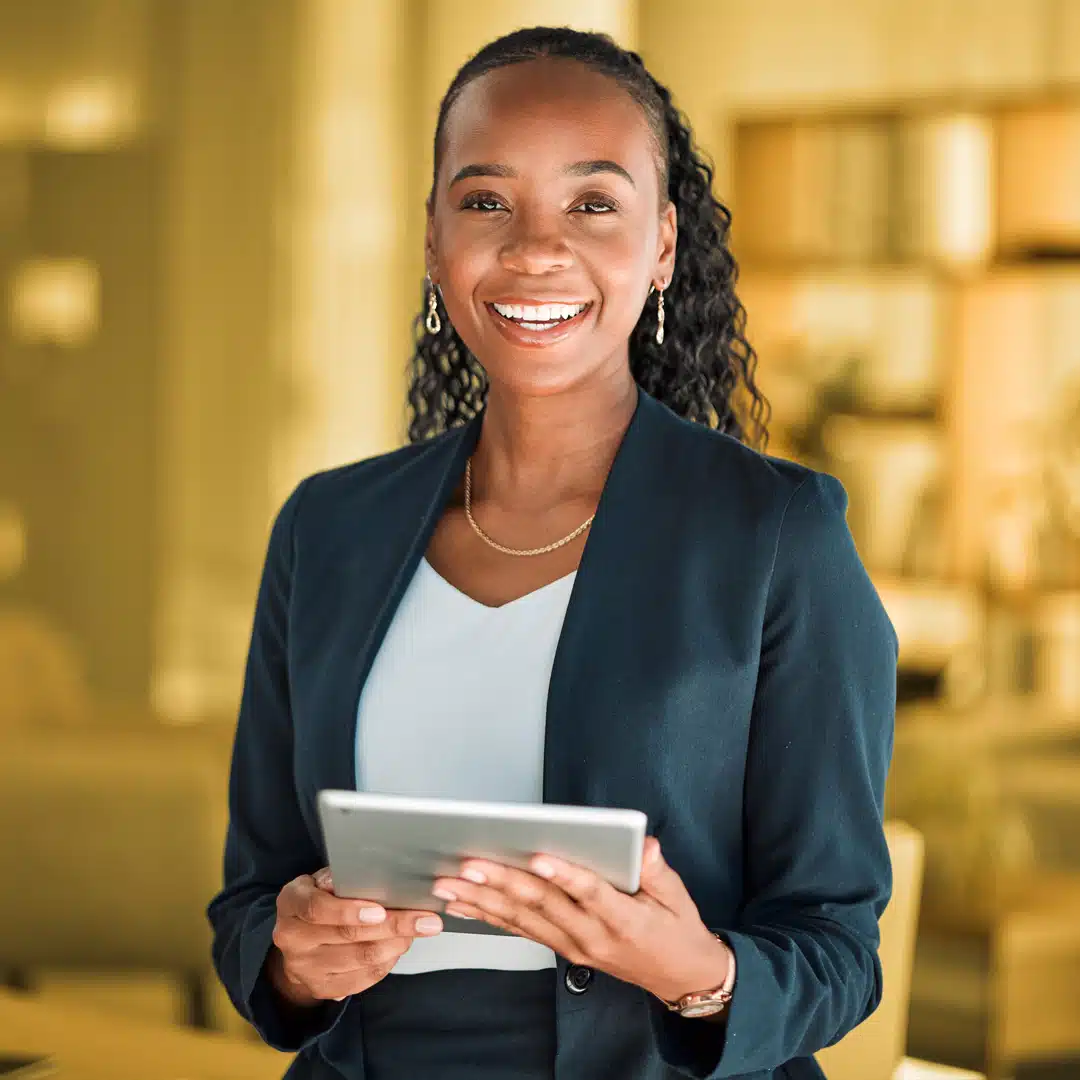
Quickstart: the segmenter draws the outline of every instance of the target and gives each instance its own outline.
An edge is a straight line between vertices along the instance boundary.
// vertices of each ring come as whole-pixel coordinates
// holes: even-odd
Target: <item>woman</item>
[[[411,446],[382,457],[308,477],[287,501],[273,527],[259,598],[234,753],[224,889],[210,906],[217,968],[235,1003],[273,1046],[300,1052],[289,1076],[392,1078],[645,1078],[821,1074],[811,1056],[869,1015],[880,997],[877,921],[891,890],[881,811],[894,713],[896,638],[845,528],[845,494],[834,479],[756,452],[763,414],[726,239],[730,216],[710,195],[710,176],[666,90],[608,38],[559,28],[518,31],[484,48],[454,79],[439,113],[426,249],[430,283],[413,366]],[[626,897],[581,869],[540,857],[528,874],[473,860],[432,886],[445,916],[395,911],[333,895],[314,809],[319,788],[638,807],[651,821],[640,892]],[[458,935],[460,916],[512,930],[512,936]]]

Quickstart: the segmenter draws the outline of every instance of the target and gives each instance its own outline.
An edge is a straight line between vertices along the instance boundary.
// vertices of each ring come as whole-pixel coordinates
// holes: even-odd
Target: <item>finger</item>
[[[599,938],[608,936],[607,927],[592,918],[556,887],[527,873],[493,865],[470,863],[465,869],[475,870],[482,865],[485,878],[489,875],[507,886],[506,890],[496,883],[481,885],[460,878],[436,880],[434,894],[448,901],[447,914],[458,914],[463,911],[466,917],[481,918],[492,925],[510,929],[550,947],[565,956],[590,952]]]
[[[457,879],[442,879],[435,885],[445,891],[462,893],[463,900],[469,898],[463,894],[470,886],[492,889],[497,894],[489,899],[497,903],[501,897],[507,897],[512,905],[537,911],[549,922],[572,933],[575,925],[582,926],[587,918],[586,913],[557,885],[526,871],[496,863],[478,860],[470,860],[461,867],[461,877]],[[483,892],[469,893],[474,899],[484,896]]]
[[[586,955],[579,944],[561,928],[550,923],[534,912],[521,910],[516,922],[511,922],[475,905],[457,901],[447,905],[446,913],[456,917],[479,920],[517,936],[531,940],[546,946],[572,962],[583,962]]]
[[[398,936],[412,938],[419,936],[424,937],[434,936],[442,931],[443,925],[441,918],[435,912],[423,910],[410,910],[401,909],[390,911],[387,926],[391,936]]]
[[[383,940],[400,937],[414,938],[435,936],[443,930],[442,919],[434,912],[414,910],[388,910],[386,919],[376,926],[354,923],[331,927],[318,926],[318,930],[322,935],[322,940],[358,943]]]
[[[530,863],[533,873],[560,889],[593,919],[601,922],[611,931],[617,933],[625,929],[630,920],[640,914],[636,902],[591,870],[548,855],[537,855]]]
[[[332,875],[329,867],[324,867],[318,871],[313,875],[314,881],[317,887],[326,891],[333,892],[333,884]]]
[[[513,926],[491,913],[485,911],[473,905],[458,901],[447,906],[446,913],[455,917],[473,921],[481,921],[518,936],[524,936],[521,928]]]
[[[679,913],[692,908],[696,912],[696,907],[680,876],[665,860],[658,840],[654,837],[647,837],[645,844],[640,887],[643,892],[670,910]]]
[[[279,911],[286,916],[291,916],[311,924],[323,926],[378,925],[386,921],[387,913],[381,905],[366,901],[341,898],[318,887],[313,877],[298,878],[290,888],[284,889],[279,899]]]

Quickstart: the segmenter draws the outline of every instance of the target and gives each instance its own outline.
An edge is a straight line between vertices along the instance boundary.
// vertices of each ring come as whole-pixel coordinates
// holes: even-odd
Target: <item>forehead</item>
[[[463,165],[477,163],[506,164],[525,177],[558,172],[566,165],[581,161],[606,160],[618,162],[632,174],[639,189],[657,185],[657,153],[654,136],[641,106],[615,81],[579,63],[565,59],[547,58],[507,66],[489,72],[467,85],[447,116],[441,142],[440,183],[444,184]]]

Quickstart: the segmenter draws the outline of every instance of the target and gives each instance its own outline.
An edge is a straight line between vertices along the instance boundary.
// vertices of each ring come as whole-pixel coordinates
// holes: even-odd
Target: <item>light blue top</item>
[[[356,769],[359,790],[389,794],[535,803],[542,802],[546,703],[553,660],[575,574],[570,574],[501,607],[489,607],[474,600],[444,580],[423,558],[398,607],[363,688],[357,716]],[[393,969],[396,975],[466,967],[523,970],[556,966],[552,950],[525,939],[444,932],[434,939],[418,939]]]

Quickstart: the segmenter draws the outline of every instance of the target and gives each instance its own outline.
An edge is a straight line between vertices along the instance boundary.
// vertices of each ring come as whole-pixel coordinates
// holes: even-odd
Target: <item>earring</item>
[[[658,289],[658,297],[657,318],[658,320],[655,341],[659,344],[663,344],[665,334],[664,329],[665,319],[664,288]]]
[[[428,308],[425,320],[425,327],[430,334],[434,335],[439,333],[441,329],[441,320],[438,313],[437,307],[438,303],[436,290],[428,274],[427,278],[428,292]]]

